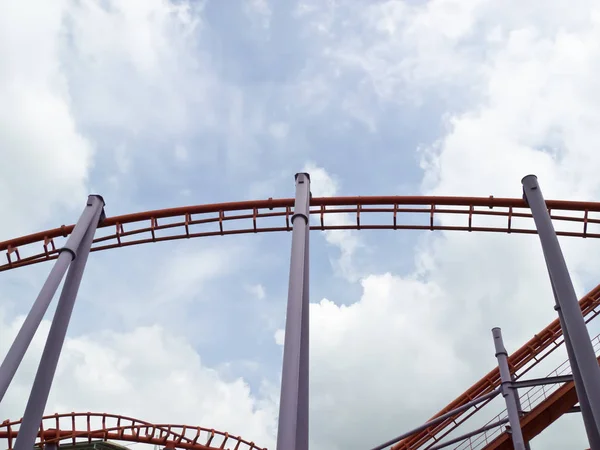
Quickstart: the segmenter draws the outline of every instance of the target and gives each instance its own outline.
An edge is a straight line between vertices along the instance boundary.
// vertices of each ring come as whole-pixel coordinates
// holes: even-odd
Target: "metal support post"
[[[309,342],[309,310],[310,306],[309,261],[309,246],[310,222],[308,221],[306,229],[304,263],[304,278],[302,296],[302,319],[300,365],[299,394],[298,402],[299,406],[297,434],[298,449],[308,449],[309,445]],[[306,211],[309,212],[311,191],[307,199]]]
[[[567,350],[570,346],[569,358],[574,377],[576,391],[579,399],[582,404],[582,413],[588,417],[584,421],[586,428],[592,428],[588,433],[590,440],[590,446],[595,444],[600,428],[600,370],[584,319],[579,306],[575,292],[554,227],[543,196],[535,175],[528,175],[522,179],[524,197],[531,209],[542,247],[559,312],[562,316],[562,328],[568,343]]]
[[[102,212],[103,202],[91,202],[89,198],[86,206],[75,226],[64,247],[60,250],[58,258],[44,284],[30,311],[20,329],[13,343],[0,366],[0,402],[1,402],[48,308],[70,264],[76,257],[78,248],[86,231],[96,219],[98,210]]]
[[[100,196],[88,196],[88,206],[95,210],[91,223],[86,231],[76,252],[76,257],[69,268],[67,275],[51,325],[45,346],[15,443],[14,450],[29,450],[33,448],[51,387],[77,294],[93,240],[94,235],[103,210],[104,202]]]
[[[562,331],[568,358],[571,363],[571,368],[573,379],[581,408],[581,412],[588,441],[591,450],[600,450],[600,437],[599,430],[596,426],[592,412],[582,379],[580,371],[577,365],[573,365],[572,362],[575,361],[575,355],[569,335],[565,325],[563,315],[561,310],[553,283],[551,283],[555,302],[555,309],[557,312]]]
[[[523,417],[524,413],[518,392],[516,392],[515,399],[516,400],[519,417]],[[515,383],[517,383],[515,374],[511,372],[511,379],[513,387],[515,386]]]
[[[310,194],[310,179],[307,173],[297,173],[296,178],[296,193],[294,211],[292,218],[292,244],[284,348],[277,443],[277,450],[308,450],[308,341],[309,317],[308,272],[309,268],[308,257],[309,210]]]
[[[514,389],[519,389],[538,386],[545,385],[556,384],[560,384],[569,382],[573,381],[573,375],[563,375],[559,376],[555,376],[543,378],[538,378],[511,382]]]
[[[507,413],[512,433],[512,437],[513,445],[515,450],[525,450],[526,448],[520,424],[519,410],[516,399],[516,392],[512,387],[512,379],[508,362],[508,354],[504,346],[502,338],[501,329],[496,327],[492,331],[501,380],[502,394],[505,399],[507,407]]]

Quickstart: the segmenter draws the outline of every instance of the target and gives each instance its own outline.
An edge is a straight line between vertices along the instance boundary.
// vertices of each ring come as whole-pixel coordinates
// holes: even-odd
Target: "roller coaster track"
[[[373,196],[369,197],[336,197],[312,198],[310,213],[314,224],[312,230],[439,230],[537,234],[530,213],[523,199],[480,197]],[[273,199],[200,205],[143,212],[106,218],[99,226],[91,251],[97,251],[148,243],[210,236],[291,231],[291,218],[294,199]],[[7,262],[0,266],[1,271],[56,259],[60,248],[59,238],[67,238],[75,225],[64,226],[1,242],[0,251],[6,254]],[[547,205],[554,220],[558,235],[588,238],[600,238],[600,202],[547,201]]]
[[[522,199],[485,197],[372,196],[368,197],[336,197],[312,198],[310,203],[311,229],[323,231],[338,230],[436,230],[525,234],[537,234],[528,206]],[[149,243],[203,237],[258,233],[290,232],[294,198],[270,199],[264,200],[201,205],[149,211],[106,218],[99,224],[91,251],[98,251]],[[0,272],[56,259],[63,243],[72,231],[74,225],[64,226],[1,242],[0,249],[6,256],[6,263],[0,265]],[[559,236],[590,238],[600,238],[600,202],[581,202],[550,200],[546,203]],[[563,343],[559,321],[557,319],[510,356],[509,364],[518,379]],[[414,435],[393,446],[393,450],[417,449],[440,440],[477,411],[480,407],[456,415],[439,424]],[[495,389],[500,383],[499,373],[495,368],[435,416],[439,416]],[[600,285],[581,299],[580,306],[587,322],[599,314],[600,290]]]
[[[168,449],[201,450],[233,449],[238,450],[267,450],[239,437],[234,437],[225,432],[195,426],[162,424],[155,424],[128,417],[103,413],[74,413],[56,414],[44,417],[39,432],[37,445],[42,448],[47,444],[58,443],[62,441],[70,441],[74,444],[86,440],[90,442],[94,439],[126,441],[136,443],[143,443],[161,446]],[[8,450],[12,450],[18,431],[20,421],[11,422],[7,420],[0,424],[0,439],[6,439],[8,443]]]

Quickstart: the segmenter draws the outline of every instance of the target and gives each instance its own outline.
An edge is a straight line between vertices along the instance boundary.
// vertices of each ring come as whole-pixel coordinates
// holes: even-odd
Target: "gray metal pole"
[[[308,323],[304,324],[308,309],[304,312],[304,303],[308,301],[308,295],[303,295],[307,266],[306,262],[307,236],[309,225],[309,213],[310,179],[308,174],[299,172],[296,176],[296,194],[294,212],[292,219],[292,244],[285,335],[277,443],[277,450],[307,450],[308,438],[308,426],[307,422],[308,412],[308,380],[308,362],[304,359],[308,357],[308,349],[303,349],[308,341],[308,333],[302,332],[308,328]]]
[[[572,364],[571,368],[573,379],[578,395],[582,417],[590,446],[590,450],[600,450],[600,436],[599,431],[595,424],[594,418],[585,389],[578,366]],[[570,338],[567,330],[564,324],[564,320],[563,316],[552,280],[551,279],[552,288],[555,301],[555,309],[557,312],[562,331],[568,358],[571,363],[576,360]],[[579,396],[580,392],[583,395]]]
[[[102,203],[93,202],[93,205],[88,200],[87,204],[63,248],[59,252],[59,256],[24,322],[21,327],[13,343],[0,366],[0,402],[1,402],[47,310],[70,263],[76,256],[77,250],[86,231],[97,215],[98,210],[102,210]]]
[[[46,343],[16,440],[13,450],[31,450],[34,446],[37,435],[49,394],[74,305],[98,222],[101,216],[104,202],[100,196],[88,196],[88,205],[96,211],[89,226],[84,235],[80,245],[77,249],[77,256],[69,268],[47,339]]]
[[[584,319],[579,306],[575,292],[562,251],[543,196],[535,175],[528,175],[522,179],[524,196],[530,208],[536,225],[557,303],[563,317],[563,332],[568,336],[573,354],[573,360],[570,356],[570,365],[578,370],[581,381],[578,387],[577,377],[574,382],[579,400],[586,397],[593,417],[596,431],[592,434],[597,435],[600,428],[600,370]]]
[[[309,221],[306,230],[304,261],[304,275],[302,295],[302,318],[300,364],[299,395],[298,402],[298,418],[297,435],[298,449],[308,449],[309,445],[309,345],[309,338],[310,330],[309,323],[310,293],[309,272],[310,270],[309,247],[310,223]],[[310,191],[307,200],[306,211],[309,211],[310,205]]]
[[[519,395],[518,389],[514,389],[515,394],[515,398],[518,414],[519,417],[523,417],[524,413]],[[524,440],[525,446],[525,450],[531,450],[529,442],[530,441]],[[516,378],[515,374],[511,373],[511,380],[513,384],[514,385]]]
[[[492,329],[493,336],[496,354],[495,355],[498,361],[499,370],[501,379],[502,394],[505,399],[510,427],[511,427],[513,445],[515,450],[526,450],[526,448],[520,424],[519,412],[516,399],[516,392],[512,387],[512,379],[508,362],[508,354],[504,346],[502,338],[501,329],[497,327]]]

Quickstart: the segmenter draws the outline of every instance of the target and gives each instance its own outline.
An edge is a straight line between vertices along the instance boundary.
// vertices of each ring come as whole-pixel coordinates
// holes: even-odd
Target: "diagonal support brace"
[[[15,443],[14,450],[30,450],[34,446],[55,373],[79,287],[90,251],[96,229],[103,212],[104,200],[99,196],[89,196],[85,213],[89,210],[91,215],[87,228],[83,230],[83,236],[74,251],[72,247],[67,251],[60,253],[63,255],[76,256],[69,268],[67,275],[52,322],[33,385]]]
[[[71,262],[76,258],[78,249],[86,232],[93,225],[94,231],[99,221],[104,219],[104,201],[100,195],[90,195],[88,199],[86,206],[64,246],[59,252],[58,258],[40,291],[40,292],[19,331],[14,341],[0,366],[0,404],[4,396],[52,300]]]

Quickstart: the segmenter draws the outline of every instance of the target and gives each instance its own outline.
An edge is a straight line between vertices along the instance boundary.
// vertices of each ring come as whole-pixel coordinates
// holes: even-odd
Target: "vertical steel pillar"
[[[501,329],[496,327],[492,329],[493,336],[496,354],[495,355],[497,359],[500,373],[502,393],[506,403],[509,422],[511,428],[513,445],[515,450],[526,450],[526,448],[520,424],[519,412],[516,398],[517,393],[512,387],[512,378],[508,362],[508,354],[504,346]]]
[[[575,386],[580,386],[583,391],[582,397],[578,397],[585,430],[591,450],[600,450],[600,436],[598,428],[595,425],[594,419],[585,390],[578,366],[572,364],[571,368]],[[573,348],[568,332],[564,324],[564,320],[553,283],[552,284],[553,295],[555,299],[555,309],[557,312],[563,335],[566,349],[569,361],[574,361],[575,359]]]
[[[59,252],[59,256],[15,339],[0,367],[0,402],[1,402],[43,318],[70,263],[75,259],[77,250],[83,238],[86,231],[95,220],[97,212],[102,210],[103,202],[92,202],[88,200],[87,204],[65,245]]]
[[[308,361],[309,315],[308,274],[309,268],[308,249],[310,187],[309,174],[299,172],[296,176],[296,193],[294,211],[292,218],[292,246],[284,347],[277,444],[277,450],[308,450],[308,381],[309,370]]]
[[[35,442],[54,376],[76,298],[97,226],[102,214],[104,202],[100,196],[88,196],[88,205],[95,210],[91,223],[86,231],[76,252],[76,257],[70,266],[50,329],[38,369],[13,450],[31,450],[34,446]]]
[[[309,310],[310,306],[309,259],[309,246],[310,224],[309,220],[306,229],[304,264],[304,278],[302,296],[302,327],[300,365],[301,370],[299,388],[299,409],[297,435],[298,449],[308,449],[309,445],[309,346]],[[309,189],[309,194],[307,200],[306,211],[309,212],[311,194]]]
[[[592,417],[587,417],[584,422],[595,428],[590,435],[597,436],[600,429],[600,370],[584,319],[579,306],[575,292],[562,251],[543,196],[535,175],[528,175],[522,179],[524,197],[531,210],[539,236],[558,308],[562,314],[563,325],[563,332],[569,340],[572,353],[569,357],[574,376],[575,386],[579,400],[589,405],[589,411],[586,413],[587,406],[582,409],[582,415],[591,412]],[[579,376],[574,375],[578,372]]]
[[[518,390],[514,390],[515,395],[515,399],[519,418],[523,417],[524,413],[520,399]],[[529,442],[524,438],[525,450],[531,450]],[[517,380],[516,379],[515,374],[511,373],[511,379],[513,383]]]

